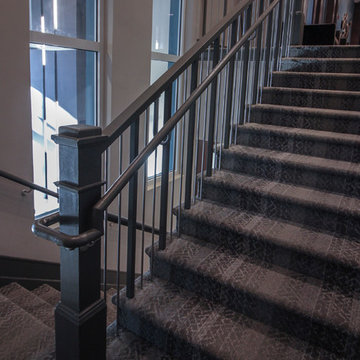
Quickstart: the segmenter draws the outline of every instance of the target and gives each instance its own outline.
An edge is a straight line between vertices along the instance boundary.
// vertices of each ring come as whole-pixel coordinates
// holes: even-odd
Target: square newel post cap
[[[102,135],[102,129],[97,126],[93,126],[80,124],[78,125],[73,125],[63,126],[59,127],[59,131],[58,135],[53,135],[52,138],[54,142],[60,145],[63,145],[79,147],[80,145],[84,145],[96,142],[106,142],[106,137]]]
[[[59,128],[59,134],[51,137],[59,146],[59,177],[60,183],[69,183],[78,186],[85,186],[96,183],[101,181],[101,153],[105,150],[107,143],[107,137],[102,135],[102,129],[96,126],[82,125],[77,125],[63,126]]]

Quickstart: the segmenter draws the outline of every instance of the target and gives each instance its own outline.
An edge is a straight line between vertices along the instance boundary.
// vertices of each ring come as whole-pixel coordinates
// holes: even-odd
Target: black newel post
[[[71,249],[61,248],[61,300],[55,311],[56,349],[56,359],[106,359],[106,304],[100,296],[100,240],[84,248]],[[60,232],[72,235],[77,235],[91,228],[91,208],[101,196],[101,154],[104,141],[100,128],[92,126],[80,125],[60,127],[59,135],[52,137],[59,146],[59,156],[60,170],[59,174]]]

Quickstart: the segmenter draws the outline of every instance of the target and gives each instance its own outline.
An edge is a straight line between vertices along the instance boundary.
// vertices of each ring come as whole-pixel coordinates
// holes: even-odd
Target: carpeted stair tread
[[[324,260],[336,264],[340,264],[346,267],[359,270],[360,268],[360,243],[349,239],[326,233],[305,228],[300,225],[282,220],[269,218],[258,214],[240,210],[234,207],[224,205],[210,201],[205,200],[196,202],[189,210],[182,210],[182,218],[180,226],[184,220],[188,219],[202,225],[206,230],[200,237],[214,243],[227,246],[236,252],[239,247],[243,251],[248,249],[242,247],[241,242],[243,238],[256,239],[266,244],[272,245],[278,248],[283,248],[301,254]],[[199,235],[193,233],[195,229],[189,226],[188,229],[182,227],[182,232],[191,236]],[[228,233],[237,234],[237,239],[226,238]],[[251,256],[253,249],[249,249],[250,253],[247,255]],[[217,235],[212,229],[218,229]]]
[[[107,347],[106,360],[111,360],[179,360],[156,347],[144,339],[121,327],[117,330],[116,322],[113,322],[107,329]]]
[[[360,164],[358,163],[344,161],[304,155],[273,150],[239,145],[234,145],[227,149],[223,150],[223,153],[241,157],[248,157],[249,159],[256,160],[260,159],[274,163],[280,163],[290,165],[294,167],[304,168],[307,167],[314,171],[319,171],[329,173],[339,173],[344,176],[360,176]]]
[[[0,293],[32,315],[37,318],[50,328],[54,328],[54,307],[47,302],[42,299],[28,290],[16,283],[11,283],[11,284],[4,286],[0,289]]]
[[[55,339],[54,332],[51,328],[47,326],[41,321],[0,293],[0,357],[2,360],[19,359],[40,359],[46,354],[52,352],[55,346]]]
[[[256,104],[251,107],[251,122],[256,123],[268,124],[291,127],[304,128],[325,131],[329,131],[354,134],[360,134],[360,111],[348,111],[306,107],[300,107],[271,104]]]
[[[290,46],[290,57],[308,57],[315,58],[313,57],[319,58],[323,57],[324,58],[355,58],[360,57],[360,46],[356,45],[349,45],[345,46],[339,45],[325,45],[305,46],[302,45],[298,46]]]
[[[156,261],[165,262],[172,266],[167,268],[168,272],[160,271],[155,275],[176,282],[176,278],[171,275],[178,271],[178,278],[188,276],[188,281],[181,279],[181,286],[185,283],[189,291],[195,291],[201,295],[208,294],[212,298],[239,311],[245,311],[247,316],[254,316],[261,320],[272,324],[279,321],[278,317],[283,317],[282,321],[286,322],[288,318],[299,318],[299,324],[304,323],[305,333],[311,333],[311,322],[315,323],[324,328],[329,327],[329,331],[337,331],[344,336],[351,334],[356,337],[360,337],[360,300],[355,297],[348,296],[331,288],[321,280],[299,274],[266,262],[256,261],[241,253],[234,253],[221,246],[208,243],[187,237],[181,238],[172,238],[167,246],[167,250],[155,252]],[[253,308],[257,309],[263,306],[269,308],[259,313],[252,313]],[[248,301],[253,304],[249,307],[243,303]],[[209,290],[205,287],[212,287],[213,293]],[[342,309],[341,315],[338,311],[338,307]],[[293,324],[289,323],[290,329]]]
[[[245,190],[252,193],[256,193],[262,196],[268,196],[272,198],[280,199],[287,203],[295,202],[313,207],[322,208],[337,213],[342,213],[346,215],[360,217],[360,199],[358,198],[345,196],[340,194],[327,192],[312,188],[290,184],[281,183],[265,179],[229,171],[222,170],[214,173],[212,177],[205,177],[203,181],[214,185],[223,189]]]
[[[249,123],[239,127],[240,130],[244,128],[249,129],[256,131],[262,131],[270,133],[270,132],[279,134],[287,136],[296,136],[311,139],[315,139],[321,141],[331,142],[335,142],[354,145],[360,145],[360,135],[354,134],[337,133],[328,131],[320,131],[311,129],[293,128],[268,124]]]
[[[154,278],[153,282],[145,279],[142,291],[138,286],[136,297],[131,300],[122,295],[121,302],[122,313],[121,319],[131,330],[148,339],[159,343],[163,348],[171,350],[180,358],[185,359],[264,359],[265,354],[273,354],[273,359],[302,359],[313,346],[252,319],[221,305],[208,300],[171,283]],[[327,353],[328,358],[332,358],[334,355]],[[324,355],[327,351],[319,349]]]
[[[360,74],[350,73],[329,73],[321,72],[322,73],[313,72],[280,71],[272,73],[272,86],[277,87],[303,88],[320,89],[328,89],[344,91],[360,91]]]
[[[309,107],[342,110],[360,111],[360,91],[329,90],[327,89],[308,89],[284,87],[264,87],[262,94],[262,103],[265,103],[279,105],[303,107]]]
[[[257,147],[306,155],[326,158],[347,161],[360,162],[360,135],[356,134],[337,133],[326,131],[298,128],[294,128],[269,124],[250,123],[238,127],[237,140],[240,145]]]
[[[359,58],[324,58],[296,57],[289,57],[287,58],[283,58],[281,64],[281,71],[294,71],[317,72],[332,72],[339,73],[337,72],[352,73],[360,73],[360,62]]]
[[[219,171],[214,176],[203,178],[203,198],[254,213],[258,213],[271,218],[286,220],[310,228],[332,233],[334,232],[342,236],[359,237],[360,209],[360,198],[327,192],[314,188],[278,182],[266,179],[228,171]]]
[[[60,300],[60,295],[61,297],[60,291],[59,291],[53,287],[48,285],[49,284],[44,284],[33,290],[32,289],[32,293],[39,297],[51,305],[55,307],[58,303]]]

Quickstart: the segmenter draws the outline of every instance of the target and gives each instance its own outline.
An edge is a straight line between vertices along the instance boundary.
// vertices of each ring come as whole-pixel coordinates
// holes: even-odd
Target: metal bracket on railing
[[[161,145],[165,146],[170,140],[170,138],[169,133],[164,139],[163,141],[162,139]]]
[[[249,42],[255,39],[257,32],[257,30],[254,30],[253,34],[246,40]]]
[[[55,229],[49,227],[54,224],[59,222],[60,218],[59,212],[53,214],[35,221],[32,227],[33,233],[60,246],[67,248],[72,249],[78,248],[86,246],[90,246],[101,238],[102,232],[96,229],[90,229],[86,231],[81,234],[72,236],[61,232]]]

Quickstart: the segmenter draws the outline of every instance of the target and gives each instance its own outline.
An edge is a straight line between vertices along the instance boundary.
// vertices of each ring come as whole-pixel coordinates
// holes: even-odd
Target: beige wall
[[[32,182],[32,157],[30,103],[29,45],[28,1],[0,0],[0,40],[2,48],[0,60],[0,107],[1,111],[0,130],[0,169],[13,173]],[[33,208],[33,198],[32,193],[23,196],[21,192],[24,187],[0,178],[0,227],[1,231],[0,248],[0,255],[55,261],[59,258],[56,246],[34,236],[31,231],[31,225],[34,217]]]

